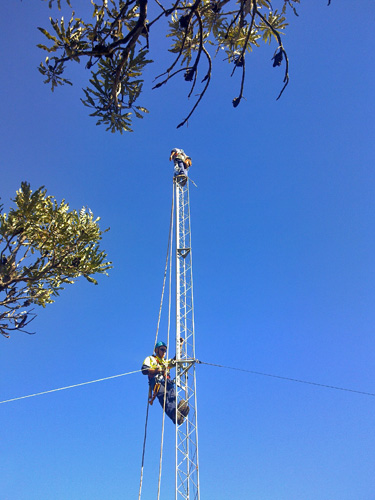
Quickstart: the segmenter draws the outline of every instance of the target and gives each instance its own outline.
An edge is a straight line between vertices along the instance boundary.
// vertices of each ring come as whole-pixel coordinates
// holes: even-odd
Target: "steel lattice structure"
[[[196,384],[195,361],[195,341],[192,258],[190,213],[189,182],[185,177],[174,177],[174,186],[176,234],[175,254],[176,268],[176,394],[178,402],[182,399],[188,402],[190,410],[188,416],[181,425],[176,425],[176,500],[200,500],[199,483],[198,434]],[[184,341],[181,346],[180,341],[181,337]]]

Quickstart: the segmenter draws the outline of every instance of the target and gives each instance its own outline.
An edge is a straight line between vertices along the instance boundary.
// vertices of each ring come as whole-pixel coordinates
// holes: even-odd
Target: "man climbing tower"
[[[189,167],[192,165],[192,161],[190,157],[186,155],[184,151],[178,148],[174,148],[171,152],[169,160],[174,160],[174,176],[181,185],[185,185],[187,181]]]
[[[144,361],[142,367],[142,373],[148,376],[150,391],[150,400],[151,404],[153,400],[156,396],[160,404],[164,409],[164,396],[165,398],[165,412],[170,419],[175,423],[176,415],[176,396],[173,382],[170,380],[169,371],[174,365],[174,358],[169,360],[164,359],[167,349],[167,345],[162,341],[155,344],[155,354],[147,357]],[[178,403],[177,414],[177,422],[180,426],[189,412],[189,407],[186,401],[182,400]],[[180,339],[181,344],[184,339]]]

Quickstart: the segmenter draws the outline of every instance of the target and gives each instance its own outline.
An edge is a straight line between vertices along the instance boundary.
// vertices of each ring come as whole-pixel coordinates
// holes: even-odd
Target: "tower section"
[[[173,178],[174,186],[176,242],[175,254],[176,270],[176,384],[177,402],[183,400],[188,404],[189,412],[183,423],[176,426],[176,500],[200,500],[199,483],[198,436],[197,404],[195,359],[195,338],[192,259],[190,212],[189,181],[186,176],[178,176]]]

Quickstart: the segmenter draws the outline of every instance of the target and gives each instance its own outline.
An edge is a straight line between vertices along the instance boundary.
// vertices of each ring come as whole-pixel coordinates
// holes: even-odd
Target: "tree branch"
[[[186,124],[192,115],[199,104],[203,97],[206,92],[210,82],[211,76],[211,59],[205,47],[203,47],[203,51],[205,54],[209,62],[209,69],[205,77],[202,81],[202,82],[206,80],[206,84],[203,90],[194,106],[187,117],[176,127],[179,128]]]
[[[280,98],[283,93],[289,82],[289,62],[287,54],[283,46],[281,38],[279,34],[272,26],[268,21],[259,11],[257,7],[256,0],[252,0],[254,1],[254,7],[258,16],[262,19],[265,24],[271,29],[278,41],[279,45],[275,52],[273,59],[275,59],[278,49],[281,56],[280,64],[282,59],[282,54],[285,58],[286,64],[284,79],[284,85],[279,94],[276,100]],[[274,65],[275,67],[275,62]]]

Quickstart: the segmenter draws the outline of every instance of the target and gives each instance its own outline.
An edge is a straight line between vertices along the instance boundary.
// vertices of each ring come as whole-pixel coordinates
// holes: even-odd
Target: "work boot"
[[[177,420],[177,424],[180,425],[184,422],[185,418],[181,413],[178,413]]]
[[[184,416],[185,418],[188,414],[190,409],[187,402],[186,401],[182,399],[178,404],[178,412]]]
[[[184,400],[180,400],[177,407],[177,424],[180,425],[184,422],[185,418],[189,412],[189,407],[186,401]]]

